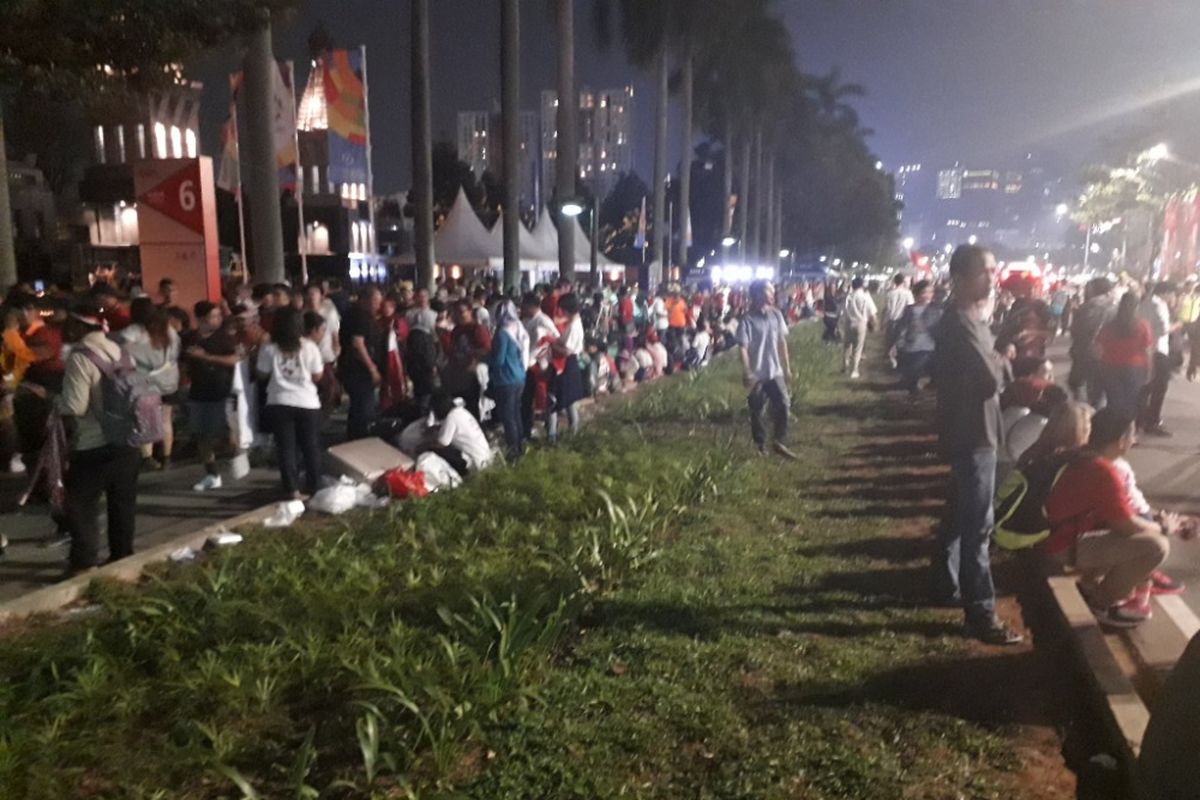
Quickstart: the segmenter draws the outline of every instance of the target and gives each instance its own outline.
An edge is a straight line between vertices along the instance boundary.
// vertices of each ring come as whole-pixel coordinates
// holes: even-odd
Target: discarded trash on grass
[[[196,551],[190,547],[182,547],[172,552],[169,557],[171,561],[178,563],[182,563],[196,559]]]
[[[262,522],[264,526],[270,528],[276,528],[287,527],[293,524],[305,511],[305,504],[299,499],[277,504],[274,513]]]
[[[206,539],[205,546],[209,548],[215,548],[235,545],[241,543],[245,538],[240,534],[225,530],[221,530],[211,535]]]

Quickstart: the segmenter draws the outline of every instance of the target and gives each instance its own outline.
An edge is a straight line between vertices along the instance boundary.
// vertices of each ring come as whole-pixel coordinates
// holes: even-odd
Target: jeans
[[[514,459],[520,456],[525,436],[525,425],[522,416],[522,402],[525,384],[513,384],[506,386],[492,386],[491,390],[496,403],[495,414],[502,425],[509,457]]]
[[[1101,372],[1102,368],[1099,361],[1092,354],[1072,355],[1072,363],[1068,378],[1068,385],[1075,400],[1081,400],[1085,398],[1089,405],[1097,409],[1101,407],[1104,399],[1103,387],[1101,381]]]
[[[310,495],[315,494],[319,487],[319,479],[322,472],[322,456],[320,442],[321,413],[319,409],[312,410],[282,405],[273,405],[266,408],[271,430],[275,437],[283,490],[288,496],[299,490],[300,484],[298,462],[298,455],[303,458],[305,474],[304,491]]]
[[[342,378],[343,387],[349,398],[349,404],[347,420],[347,439],[352,440],[367,438],[377,413],[377,393],[369,374],[347,371]]]
[[[857,324],[847,323],[844,330],[843,349],[843,360],[844,368],[854,373],[858,373],[868,331],[866,322]]]
[[[1107,407],[1113,408],[1130,417],[1137,415],[1139,408],[1139,399],[1145,380],[1145,369],[1139,366],[1122,366],[1105,364],[1101,366],[1100,381]]]
[[[930,375],[930,367],[934,351],[919,351],[905,352],[901,351],[898,355],[899,366],[902,374],[902,386],[912,395],[917,395],[920,379]]]
[[[578,434],[581,424],[577,402],[563,409],[558,408],[556,403],[551,405],[551,410],[548,409],[546,419],[547,437],[550,442],[556,441],[558,430],[558,417],[561,412],[565,412],[568,418],[569,429],[572,434]]]
[[[140,449],[135,447],[108,445],[103,447],[70,453],[68,470],[65,478],[66,512],[71,538],[69,564],[73,571],[97,566],[99,562],[99,534],[98,517],[100,495],[106,494],[109,562],[132,555],[134,548],[138,479],[141,461]]]
[[[759,380],[751,389],[748,398],[752,439],[759,448],[765,447],[765,433],[762,417],[765,407],[769,405],[773,422],[775,443],[783,445],[787,443],[790,399],[787,387],[783,377],[778,376],[768,381]]]
[[[985,448],[954,456],[950,459],[951,489],[946,518],[938,531],[938,550],[933,563],[933,592],[936,599],[947,600],[961,597],[968,624],[986,624],[994,619],[994,591],[988,551],[991,530],[994,524],[993,507],[997,456],[995,449]]]
[[[1139,426],[1143,429],[1152,429],[1162,425],[1162,412],[1172,372],[1169,355],[1155,352],[1153,359],[1152,371],[1149,381],[1144,388],[1140,397],[1139,412]]]

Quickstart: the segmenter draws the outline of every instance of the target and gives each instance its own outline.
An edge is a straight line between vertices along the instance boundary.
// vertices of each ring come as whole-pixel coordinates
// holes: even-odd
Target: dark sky
[[[845,79],[865,84],[869,94],[858,102],[864,124],[876,131],[871,144],[889,166],[915,160],[940,164],[958,159],[999,162],[1026,150],[1049,150],[1078,161],[1095,155],[1101,136],[1148,119],[1164,123],[1175,150],[1200,159],[1200,0],[776,0],[775,7],[791,27],[802,69],[817,72],[840,66]],[[407,187],[409,171],[408,90],[408,3],[404,0],[308,0],[294,21],[275,30],[276,56],[295,59],[301,77],[307,72],[305,39],[317,20],[323,19],[340,45],[367,44],[372,134],[377,192]],[[488,107],[499,94],[498,4],[492,0],[433,0],[432,7],[434,138],[453,138],[456,111]],[[599,51],[591,29],[591,0],[576,0],[578,81],[597,89],[632,82],[635,88],[635,168],[644,176],[651,170],[653,85],[646,75],[627,65],[620,50]],[[554,86],[555,38],[546,0],[526,0],[522,6],[524,106],[536,109],[538,91]],[[216,152],[217,131],[227,102],[224,76],[237,65],[232,46],[199,62],[192,72],[207,84],[203,133],[207,152]],[[1169,104],[1148,102],[1161,95],[1175,98]],[[678,156],[678,135],[672,135],[672,159]]]

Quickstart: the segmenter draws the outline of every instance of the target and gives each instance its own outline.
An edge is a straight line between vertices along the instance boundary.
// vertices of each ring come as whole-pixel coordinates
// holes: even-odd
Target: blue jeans
[[[370,375],[356,372],[345,372],[342,378],[343,387],[349,398],[349,405],[347,419],[347,440],[355,440],[365,438],[370,435],[371,428],[376,418],[378,403],[377,388],[373,385]]]
[[[989,550],[990,535],[994,524],[993,499],[995,491],[996,451],[992,449],[980,449],[969,453],[955,455],[950,459],[951,491],[947,516],[938,532],[938,549],[933,566],[933,590],[936,598],[944,600],[961,597],[967,622],[973,624],[985,624],[994,619],[995,593],[990,569]]]
[[[509,457],[514,459],[520,456],[525,435],[525,427],[522,416],[522,398],[525,386],[521,383],[504,386],[493,386],[491,390],[496,403],[496,415],[503,427]]]
[[[1108,406],[1132,417],[1137,416],[1139,409],[1139,399],[1146,380],[1146,371],[1144,367],[1130,366],[1102,365],[1100,369],[1100,381]]]
[[[898,363],[903,376],[902,385],[909,393],[914,395],[918,393],[919,382],[922,377],[928,377],[930,373],[930,366],[932,361],[933,351],[903,351],[898,354]]]

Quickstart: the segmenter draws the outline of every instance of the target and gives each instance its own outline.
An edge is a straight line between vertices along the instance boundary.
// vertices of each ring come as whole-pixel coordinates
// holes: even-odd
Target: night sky
[[[869,95],[857,102],[865,126],[875,129],[872,146],[889,167],[916,160],[938,165],[955,160],[1004,161],[1027,149],[1066,154],[1074,161],[1099,156],[1102,137],[1148,119],[1162,124],[1175,152],[1200,160],[1200,0],[777,0],[775,6],[792,30],[802,69],[817,72],[840,66],[845,80],[865,84]],[[376,190],[382,193],[407,187],[409,171],[408,88],[408,3],[403,0],[308,0],[293,22],[275,29],[276,57],[295,59],[302,82],[307,70],[305,39],[318,19],[325,21],[339,45],[367,44]],[[499,95],[499,5],[489,0],[433,0],[432,13],[434,139],[454,138],[456,111],[488,108]],[[577,75],[580,84],[600,88],[632,82],[635,88],[637,150],[634,168],[645,177],[652,167],[653,97],[650,78],[626,64],[619,45],[607,53],[598,49],[591,28],[591,0],[577,0]],[[536,109],[539,90],[554,87],[555,38],[546,0],[527,0],[522,6],[524,108]],[[238,64],[231,46],[196,63],[191,73],[207,85],[202,123],[206,152],[216,153],[220,125],[228,99],[225,75]],[[671,135],[672,159],[678,158],[678,135]],[[1172,96],[1171,101],[1146,105],[1155,96]]]

